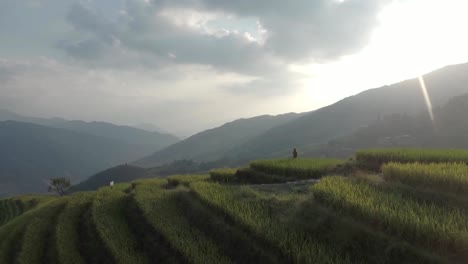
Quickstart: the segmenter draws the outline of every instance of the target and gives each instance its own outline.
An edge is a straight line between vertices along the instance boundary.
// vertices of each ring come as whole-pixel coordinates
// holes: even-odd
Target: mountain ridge
[[[203,131],[192,136],[182,141],[168,147],[145,158],[135,162],[136,165],[147,167],[152,167],[177,160],[190,159],[198,161],[211,161],[219,159],[226,155],[228,151],[236,145],[246,141],[247,139],[260,134],[272,127],[284,122],[287,122],[303,114],[288,113],[276,116],[268,115],[263,115],[250,118],[242,118],[226,123],[221,126]]]
[[[347,135],[385,115],[396,113],[402,113],[413,114],[418,113],[426,109],[426,105],[418,78],[413,78],[397,83],[367,90],[345,98],[335,103],[316,110],[300,114],[294,118],[267,128],[262,132],[247,138],[242,142],[238,142],[230,148],[223,148],[222,151],[213,150],[217,139],[210,139],[197,143],[197,136],[212,133],[223,127],[207,130],[188,138],[192,146],[199,149],[197,155],[189,154],[190,150],[186,140],[157,152],[146,158],[138,161],[134,164],[145,166],[154,166],[180,159],[192,159],[206,161],[225,158],[233,160],[240,159],[250,159],[288,156],[293,148],[307,149],[319,146],[335,138]],[[450,65],[423,75],[434,106],[443,105],[452,97],[468,92],[468,74],[468,63]],[[223,142],[232,140],[232,136],[225,132]]]
[[[125,141],[131,144],[136,144],[145,149],[146,155],[157,149],[161,149],[174,143],[180,139],[170,134],[163,133],[152,131],[148,131],[135,127],[124,125],[119,125],[108,122],[98,121],[93,121],[89,122],[80,120],[68,120],[56,117],[52,118],[41,118],[25,116],[21,115],[5,109],[0,109],[0,121],[10,120],[36,124],[79,132],[101,137],[105,137]]]
[[[15,121],[1,121],[0,126],[0,170],[0,196],[4,196],[22,193],[44,193],[47,189],[47,180],[56,177],[68,177],[74,182],[78,182],[95,173],[110,167],[140,158],[141,150],[139,146],[120,141],[115,139],[105,138],[78,132],[35,124]]]

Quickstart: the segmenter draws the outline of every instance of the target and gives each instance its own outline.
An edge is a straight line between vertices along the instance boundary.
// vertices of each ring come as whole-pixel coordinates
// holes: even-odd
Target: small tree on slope
[[[62,177],[58,178],[54,178],[49,180],[49,183],[48,192],[55,192],[61,196],[65,195],[66,191],[72,186],[69,179]]]

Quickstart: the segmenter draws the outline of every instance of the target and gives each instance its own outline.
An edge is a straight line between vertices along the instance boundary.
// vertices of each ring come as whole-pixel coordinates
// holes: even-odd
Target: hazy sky
[[[468,37],[466,33],[468,1],[464,0],[235,0],[0,0],[0,107],[24,114],[44,117],[57,116],[73,119],[109,121],[122,124],[153,123],[169,131],[185,135],[218,125],[237,118],[266,114],[310,111],[361,91],[407,79],[446,65],[468,61]]]

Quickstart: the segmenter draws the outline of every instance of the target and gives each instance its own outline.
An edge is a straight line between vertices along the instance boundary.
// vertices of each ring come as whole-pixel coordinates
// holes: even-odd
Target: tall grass
[[[172,186],[176,186],[180,185],[189,186],[191,183],[199,181],[203,181],[208,180],[210,176],[205,174],[202,174],[198,175],[174,175],[167,177],[168,184]],[[159,179],[154,179],[157,185],[158,184],[159,181],[160,183]],[[147,183],[148,181],[142,180]]]
[[[84,264],[85,262],[78,249],[80,241],[79,237],[81,216],[91,202],[94,195],[93,193],[76,193],[69,198],[69,202],[58,218],[56,229],[57,251],[58,255],[57,258],[60,263],[79,264]]]
[[[49,243],[53,239],[55,224],[55,220],[57,216],[67,203],[67,199],[61,199],[52,202],[46,206],[40,208],[36,215],[33,215],[29,220],[22,239],[22,243],[20,252],[18,256],[17,263],[23,264],[38,263],[43,263],[46,257],[46,250],[52,250],[53,245]]]
[[[338,165],[345,163],[341,160],[329,159],[279,159],[277,160],[260,160],[254,161],[250,163],[250,167],[256,170],[266,173],[279,175],[297,179],[319,178],[327,173]]]
[[[4,199],[0,199],[0,226],[8,222],[27,211],[32,209],[39,205],[55,199],[56,198],[52,196],[30,195],[23,195],[25,196],[20,196],[12,198]]]
[[[0,209],[0,216],[1,222],[0,220],[0,225],[6,223],[17,216],[21,214],[22,212],[21,208],[18,207],[21,202],[17,200],[10,199],[6,199],[1,201],[2,206]]]
[[[434,204],[420,203],[412,199],[402,197],[398,190],[380,190],[378,186],[374,186],[361,182],[353,181],[342,177],[334,176],[323,179],[312,188],[315,196],[318,200],[338,210],[343,210],[350,213],[373,226],[384,229],[386,231],[415,243],[423,245],[435,250],[440,250],[462,252],[468,249],[468,224],[466,212],[458,208],[442,207]]]
[[[207,237],[202,232],[191,225],[189,219],[182,217],[183,213],[178,205],[177,198],[178,193],[185,190],[180,186],[175,189],[164,189],[166,185],[166,181],[162,179],[158,181],[154,180],[146,182],[142,181],[137,185],[135,199],[138,206],[142,211],[145,217],[155,230],[164,236],[171,245],[192,263],[230,263],[230,260],[225,257],[219,249],[216,243]]]
[[[285,255],[289,257],[291,262],[298,263],[349,263],[348,257],[343,256],[316,242],[306,234],[302,232],[297,232],[294,228],[284,224],[273,214],[272,204],[266,200],[262,199],[251,190],[246,187],[223,186],[215,183],[198,182],[190,185],[194,192],[206,203],[218,208],[224,212],[237,222],[249,228],[254,236],[264,237],[268,241],[279,248]]]
[[[210,179],[217,182],[227,183],[234,182],[236,181],[235,176],[237,169],[228,168],[224,168],[222,169],[218,169],[212,170],[209,172],[210,176]]]
[[[388,149],[375,149],[361,150],[356,153],[356,159],[359,164],[374,169],[379,169],[381,165],[391,162],[408,163],[412,163],[416,162],[423,163],[442,163],[451,162],[468,163],[468,151],[455,149],[417,149],[395,148],[390,148]]]
[[[383,166],[383,175],[386,180],[400,182],[411,186],[429,188],[453,193],[468,193],[468,166],[462,163],[432,163],[428,164],[414,163],[403,164],[397,163],[390,163]]]
[[[7,200],[0,200],[0,225],[2,225],[5,221],[6,223],[7,215]]]
[[[23,220],[24,221],[17,221],[11,222],[0,229],[0,263],[14,263],[16,255],[17,255],[20,248],[25,227],[27,222]]]
[[[0,263],[13,263],[21,250],[22,243],[25,229],[29,222],[36,217],[43,217],[44,214],[43,209],[47,212],[49,207],[54,206],[56,198],[51,196],[34,196],[26,195],[17,198],[29,205],[28,208],[34,208],[10,220],[0,227]],[[58,201],[60,204],[62,201]]]
[[[129,225],[134,223],[127,223],[125,215],[125,207],[127,204],[129,198],[121,190],[125,190],[124,186],[117,186],[117,188],[112,189],[108,187],[102,188],[97,192],[92,207],[92,212],[93,220],[100,236],[114,257],[116,262],[121,264],[132,263],[147,263],[145,256],[137,248],[136,238],[130,230]]]

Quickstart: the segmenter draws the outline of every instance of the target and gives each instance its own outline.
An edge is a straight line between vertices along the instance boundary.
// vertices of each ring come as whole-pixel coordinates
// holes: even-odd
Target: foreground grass
[[[211,240],[200,231],[192,226],[189,219],[182,217],[183,213],[178,206],[177,196],[179,192],[188,191],[181,186],[175,189],[164,189],[168,186],[166,180],[152,180],[144,183],[140,182],[137,186],[135,194],[135,200],[138,206],[142,211],[145,217],[155,230],[166,238],[171,244],[174,249],[178,251],[187,259],[192,263],[232,263],[219,249],[216,242]]]
[[[80,245],[80,234],[78,233],[80,230],[80,221],[81,216],[92,201],[94,194],[90,193],[77,193],[69,197],[69,202],[58,218],[56,229],[57,251],[57,257],[60,263],[79,264],[83,264],[86,262],[81,255],[78,249]]]
[[[465,211],[457,208],[443,207],[427,203],[421,203],[407,197],[403,198],[397,190],[389,190],[383,191],[376,186],[335,176],[325,178],[312,188],[315,196],[318,200],[338,210],[345,210],[371,225],[379,227],[388,232],[408,240],[438,251],[464,253],[468,248],[468,228],[467,215]]]
[[[314,241],[306,233],[298,232],[281,223],[278,218],[274,216],[271,206],[268,201],[260,199],[255,193],[244,187],[223,186],[216,183],[198,182],[191,185],[193,190],[204,202],[213,206],[219,208],[235,221],[249,228],[253,235],[262,237],[280,249],[288,257],[291,262],[300,263],[350,263],[348,257],[344,256],[337,252],[335,252]]]
[[[120,191],[129,187],[117,185],[112,189],[105,187],[97,191],[92,207],[92,214],[94,223],[101,238],[114,257],[116,262],[124,264],[127,263],[148,263],[144,255],[137,248],[137,239],[130,230],[129,224],[126,220],[125,213],[125,208],[127,205],[129,199],[126,194]]]
[[[452,163],[456,162],[461,163],[468,163],[468,151],[464,150],[450,149],[446,150],[438,149],[416,149],[395,148],[391,149],[371,149],[358,151],[356,154],[356,159],[359,164],[370,169],[379,169],[383,164],[391,162],[408,163],[413,163],[417,162],[422,163]]]
[[[237,169],[227,168],[223,168],[225,169],[218,169],[212,170],[209,172],[210,176],[210,179],[216,182],[227,183],[234,182],[235,180],[235,175],[237,171]]]
[[[8,220],[4,225],[0,226],[0,263],[14,263],[17,257],[20,253],[23,245],[23,238],[25,234],[25,230],[33,219],[45,217],[46,219],[49,214],[53,213],[56,203],[61,204],[67,201],[66,200],[56,201],[56,198],[51,196],[35,196],[25,195],[14,199],[25,203],[27,208],[29,209],[22,214],[14,218]]]
[[[433,163],[429,164],[413,163],[408,164],[390,163],[383,166],[382,170],[385,180],[400,182],[411,186],[418,187],[432,188],[432,189],[462,194],[468,192],[468,166],[462,163]]]
[[[253,169],[266,173],[279,175],[289,177],[295,179],[302,179],[319,178],[327,173],[338,165],[345,163],[341,160],[327,159],[281,159],[279,160],[259,160],[251,162],[250,167]]]
[[[6,226],[0,229],[0,237],[2,238],[0,241],[0,263],[14,263],[16,256],[20,250],[22,240],[24,233],[24,229],[26,225],[26,218],[19,221],[15,221],[15,223],[10,223]]]
[[[37,263],[51,263],[50,254],[47,252],[55,249],[54,236],[55,238],[55,225],[56,219],[61,210],[63,209],[68,201],[67,199],[61,199],[52,202],[33,215],[29,221],[23,235],[21,249],[18,257],[17,262],[22,264]]]
[[[51,196],[29,195],[25,195],[23,196],[6,199],[0,199],[0,226],[10,221],[16,217],[24,213],[25,212],[34,208],[39,204],[40,204],[51,200],[55,198]]]

